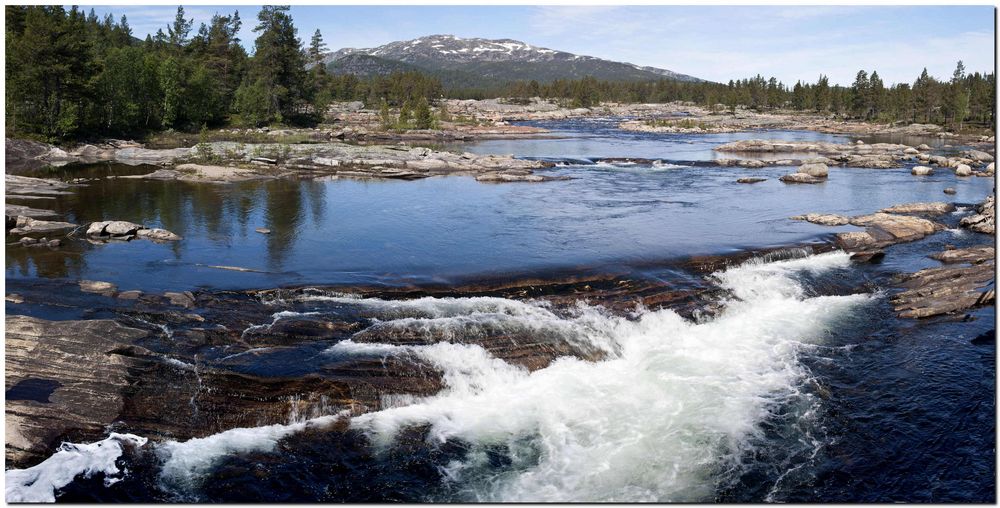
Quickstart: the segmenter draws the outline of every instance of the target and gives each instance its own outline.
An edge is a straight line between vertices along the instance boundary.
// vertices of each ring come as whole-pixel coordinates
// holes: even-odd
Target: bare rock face
[[[933,169],[927,166],[914,166],[911,170],[911,174],[917,176],[927,176],[933,174]]]
[[[801,220],[816,224],[831,226],[838,226],[850,224],[850,219],[845,216],[834,214],[808,213],[808,214],[790,217],[793,220]]]
[[[976,232],[995,235],[995,196],[991,193],[976,209],[977,213],[963,218],[960,222],[960,226],[964,227]]]
[[[6,433],[5,455],[8,463],[22,463],[44,457],[58,441],[72,432],[84,432],[99,436],[118,415],[124,404],[120,389],[126,386],[129,360],[115,353],[122,340],[129,341],[147,335],[143,331],[125,327],[109,320],[75,321],[47,321],[31,317],[9,315],[6,319],[6,360],[5,379],[7,394],[5,411]]]
[[[955,266],[946,266],[922,270],[904,277],[900,285],[905,290],[891,299],[894,308],[903,318],[922,318],[958,312],[974,307],[995,304],[995,291],[988,286],[994,285],[995,253],[992,247],[972,247],[974,248],[947,251],[931,256],[946,263],[972,263]]]
[[[956,209],[952,203],[938,202],[916,202],[896,205],[880,210],[883,213],[900,214],[933,215],[940,215],[952,212]]]
[[[779,180],[785,183],[810,184],[822,183],[825,179],[815,177],[805,173],[794,173],[786,175],[780,177]]]

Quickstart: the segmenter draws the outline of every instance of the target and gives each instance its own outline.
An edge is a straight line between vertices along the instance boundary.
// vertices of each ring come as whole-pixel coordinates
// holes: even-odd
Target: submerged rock
[[[808,213],[810,214],[801,215],[790,217],[793,220],[800,220],[822,225],[835,226],[845,225],[850,223],[850,219],[845,216],[834,214]]]
[[[953,195],[957,193],[956,189],[952,188],[953,187],[948,187],[943,190],[943,193],[950,195]]]
[[[767,180],[766,178],[754,177],[743,177],[736,180],[737,183],[746,184],[751,184],[763,182]]]
[[[143,228],[136,231],[136,236],[139,238],[144,238],[156,241],[175,241],[183,239],[179,235],[164,229],[157,228],[147,229]]]

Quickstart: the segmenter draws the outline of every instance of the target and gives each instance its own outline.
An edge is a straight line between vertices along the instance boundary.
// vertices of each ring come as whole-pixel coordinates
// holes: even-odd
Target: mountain
[[[450,35],[433,35],[411,40],[394,42],[374,48],[363,49],[345,48],[327,55],[324,61],[331,72],[341,74],[352,73],[365,76],[386,74],[399,70],[417,70],[440,77],[446,86],[489,86],[517,80],[532,80],[547,82],[557,79],[575,79],[592,76],[600,80],[623,81],[644,81],[662,79],[695,82],[704,80],[669,70],[618,62],[539,47],[511,39],[492,40],[477,38],[461,38]]]

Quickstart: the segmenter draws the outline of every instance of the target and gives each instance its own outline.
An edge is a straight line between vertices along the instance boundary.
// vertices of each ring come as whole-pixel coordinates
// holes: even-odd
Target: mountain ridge
[[[705,80],[670,70],[609,60],[546,48],[511,39],[462,38],[446,34],[438,34],[402,41],[397,41],[373,48],[344,48],[327,54],[323,61],[329,70],[337,75],[350,73],[362,75],[388,74],[393,69],[419,70],[446,79],[461,81],[466,86],[471,82],[479,82],[483,85],[497,85],[516,80],[547,82],[557,79],[579,79],[589,75],[600,80],[619,81],[644,81],[666,79],[689,82],[700,82]]]

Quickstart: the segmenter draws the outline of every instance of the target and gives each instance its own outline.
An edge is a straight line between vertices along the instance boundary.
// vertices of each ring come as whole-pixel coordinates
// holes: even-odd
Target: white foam
[[[327,425],[346,415],[346,411],[339,413],[288,424],[280,424],[251,428],[236,428],[202,438],[195,438],[184,442],[168,441],[157,445],[156,452],[162,461],[160,479],[164,487],[174,492],[185,493],[197,489],[204,477],[208,473],[226,456],[252,452],[266,452],[274,450],[280,440],[288,436],[314,426]]]
[[[128,434],[111,433],[106,439],[90,444],[63,443],[59,450],[40,464],[23,470],[12,469],[5,472],[5,482],[6,502],[11,503],[24,503],[55,502],[57,491],[70,483],[78,476],[89,478],[100,472],[109,477],[105,482],[110,485],[119,479],[109,478],[120,473],[115,461],[123,454],[123,442],[140,448],[147,442],[146,438]]]
[[[708,322],[695,324],[668,310],[642,313],[636,321],[597,313],[604,325],[590,329],[602,331],[617,353],[598,363],[565,357],[534,373],[494,358],[479,346],[443,343],[426,346],[382,346],[341,343],[340,349],[363,348],[391,353],[406,349],[444,372],[445,390],[436,396],[354,418],[351,425],[365,431],[379,448],[391,445],[398,430],[410,425],[430,425],[429,439],[440,442],[455,438],[474,445],[466,458],[450,463],[443,472],[461,496],[480,501],[701,501],[713,499],[718,471],[738,469],[740,457],[760,435],[759,426],[781,403],[803,395],[799,388],[809,373],[798,361],[799,353],[822,340],[829,329],[871,298],[867,295],[808,297],[796,277],[801,272],[815,273],[847,266],[849,257],[843,252],[772,263],[750,262],[714,276],[732,295],[721,315]],[[511,465],[499,472],[488,465],[486,449],[496,450],[505,448]]]

